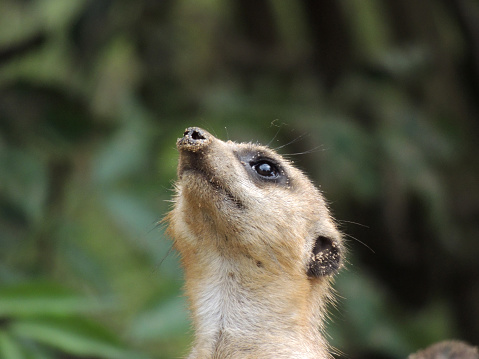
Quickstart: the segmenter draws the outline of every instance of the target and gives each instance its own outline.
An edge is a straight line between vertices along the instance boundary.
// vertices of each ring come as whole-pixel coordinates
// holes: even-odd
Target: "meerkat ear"
[[[307,268],[307,275],[311,277],[317,277],[333,275],[338,271],[341,266],[341,252],[337,243],[330,238],[323,236],[318,236],[316,239],[310,254],[310,259]]]

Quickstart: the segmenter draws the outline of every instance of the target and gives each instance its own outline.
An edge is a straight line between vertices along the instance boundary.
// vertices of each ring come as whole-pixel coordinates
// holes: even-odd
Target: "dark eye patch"
[[[282,165],[280,160],[270,157],[268,153],[254,149],[243,149],[236,152],[234,152],[240,162],[245,168],[254,183],[258,186],[269,185],[274,183],[279,185],[290,186],[290,179],[286,170]]]

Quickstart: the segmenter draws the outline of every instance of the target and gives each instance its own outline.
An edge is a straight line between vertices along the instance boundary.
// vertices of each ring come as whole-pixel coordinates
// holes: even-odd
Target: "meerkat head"
[[[175,245],[187,265],[201,262],[204,267],[222,258],[232,263],[241,263],[237,267],[247,273],[259,272],[311,279],[319,279],[331,276],[343,265],[343,248],[341,236],[330,215],[322,195],[302,172],[294,167],[291,163],[267,147],[249,143],[223,142],[204,130],[196,127],[187,128],[183,137],[176,142],[180,155],[178,169],[177,193],[174,208],[168,217],[170,235],[175,239]]]

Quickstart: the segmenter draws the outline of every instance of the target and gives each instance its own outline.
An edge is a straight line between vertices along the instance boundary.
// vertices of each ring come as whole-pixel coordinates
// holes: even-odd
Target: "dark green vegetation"
[[[479,344],[479,94],[479,9],[476,0],[425,1],[281,0],[196,1],[136,0],[1,0],[0,5],[0,358],[174,358],[186,353],[190,336],[177,258],[157,221],[168,211],[176,165],[175,139],[190,125],[202,126],[221,138],[268,143],[289,155],[298,165],[320,183],[344,232],[349,235],[350,265],[336,280],[340,298],[328,329],[333,344],[352,358],[399,358],[434,341],[455,337]]]

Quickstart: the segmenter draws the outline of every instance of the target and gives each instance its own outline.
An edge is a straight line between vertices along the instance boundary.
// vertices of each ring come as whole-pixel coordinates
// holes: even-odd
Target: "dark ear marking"
[[[307,275],[311,277],[318,277],[331,275],[337,272],[341,266],[341,253],[336,242],[325,236],[318,236],[315,241],[307,268]]]

